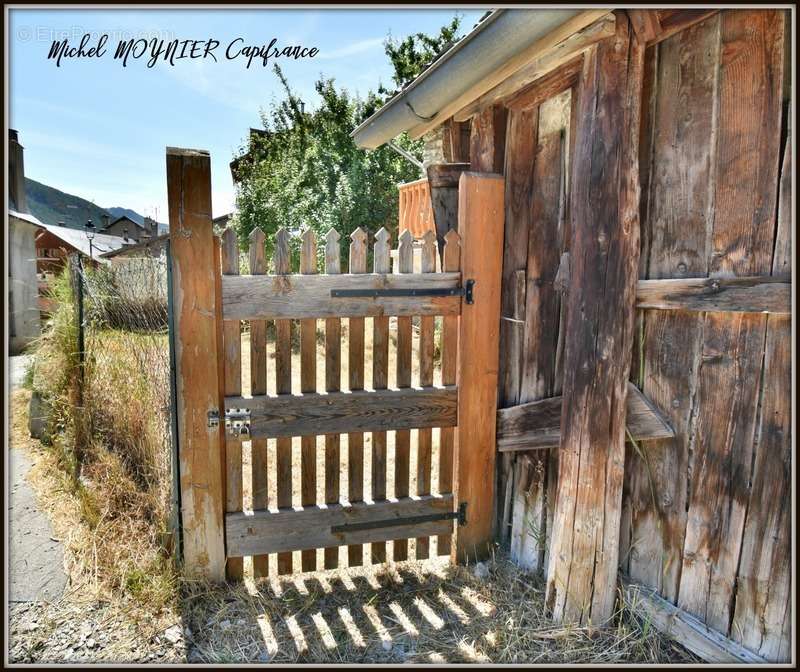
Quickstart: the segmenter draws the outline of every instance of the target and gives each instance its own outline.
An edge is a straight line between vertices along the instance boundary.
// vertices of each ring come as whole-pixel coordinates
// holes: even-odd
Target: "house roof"
[[[434,128],[536,59],[555,50],[568,38],[611,12],[611,8],[593,9],[543,8],[533,9],[513,8],[494,10],[462,39],[456,43],[416,78],[355,129],[351,134],[359,148],[375,149],[407,130],[414,139]]]
[[[125,221],[129,222],[139,228],[143,229],[147,228],[144,225],[137,222],[126,215],[122,215],[110,221],[110,222],[106,228],[109,228],[115,224],[121,221]]]
[[[56,225],[40,224],[41,228],[71,247],[86,256],[91,256],[98,258],[111,251],[119,249],[126,245],[122,237],[97,232],[92,239],[91,246],[85,231]]]
[[[17,219],[22,220],[39,227],[46,227],[38,218],[33,215],[29,213],[24,213],[16,211],[17,210],[13,208],[9,208],[8,215]]]
[[[122,247],[106,252],[101,255],[103,258],[108,259],[118,256],[123,256],[150,249],[150,248],[161,246],[171,236],[167,233],[153,238],[149,238],[139,243],[133,244],[127,244]]]

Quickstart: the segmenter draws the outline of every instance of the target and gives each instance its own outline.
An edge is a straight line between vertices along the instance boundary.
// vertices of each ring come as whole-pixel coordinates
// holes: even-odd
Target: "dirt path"
[[[55,536],[48,517],[38,509],[34,493],[25,478],[32,465],[19,441],[25,436],[25,419],[12,415],[11,421],[17,426],[11,436],[8,455],[9,490],[8,509],[9,539],[9,603],[42,601],[51,602],[58,600],[63,593],[67,582],[64,566],[63,546]],[[27,356],[10,357],[12,395],[27,395],[20,390],[28,360]]]

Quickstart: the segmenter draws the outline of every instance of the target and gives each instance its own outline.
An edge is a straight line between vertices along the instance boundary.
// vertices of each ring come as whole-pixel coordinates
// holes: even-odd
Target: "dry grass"
[[[642,625],[623,609],[618,616],[616,626],[609,628],[557,627],[544,616],[543,583],[539,577],[524,574],[502,557],[488,564],[488,578],[478,579],[466,568],[449,566],[445,561],[409,562],[370,568],[320,572],[258,582],[248,581],[232,590],[188,585],[183,604],[184,628],[190,630],[193,644],[189,660],[211,663],[268,661],[276,663],[572,663],[695,662],[689,653]]]

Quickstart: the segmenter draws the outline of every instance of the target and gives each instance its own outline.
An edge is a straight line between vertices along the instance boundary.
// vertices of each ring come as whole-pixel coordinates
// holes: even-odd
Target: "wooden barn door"
[[[490,541],[498,347],[498,324],[503,190],[500,176],[464,175],[461,180],[459,231],[449,231],[438,264],[436,236],[430,231],[423,239],[421,269],[413,269],[412,235],[406,230],[398,242],[395,267],[391,269],[390,236],[384,228],[377,232],[370,256],[366,232],[357,229],[350,239],[347,272],[343,273],[339,235],[331,230],[322,244],[311,229],[303,232],[295,244],[283,228],[271,242],[257,229],[250,239],[249,274],[241,274],[238,241],[233,228],[216,237],[211,228],[209,161],[207,153],[168,149],[167,159],[173,255],[179,443],[185,565],[189,574],[235,580],[244,577],[244,557],[251,557],[254,577],[364,564],[367,548],[373,563],[410,558],[408,539],[415,539],[416,559],[428,558],[432,551],[461,558],[485,555]],[[291,250],[299,250],[299,273],[291,273]],[[434,367],[435,341],[439,340],[440,367]],[[293,337],[300,352],[293,357]],[[341,376],[346,355],[347,377]]]

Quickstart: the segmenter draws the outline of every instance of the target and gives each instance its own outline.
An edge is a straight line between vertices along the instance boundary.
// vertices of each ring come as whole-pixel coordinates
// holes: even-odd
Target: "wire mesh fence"
[[[166,523],[172,517],[171,404],[168,305],[168,252],[164,250],[158,253],[136,258],[119,257],[111,263],[92,267],[78,264],[77,285],[73,290],[82,301],[83,376],[82,402],[88,426],[87,434],[117,455],[140,488],[153,496],[154,513]]]

